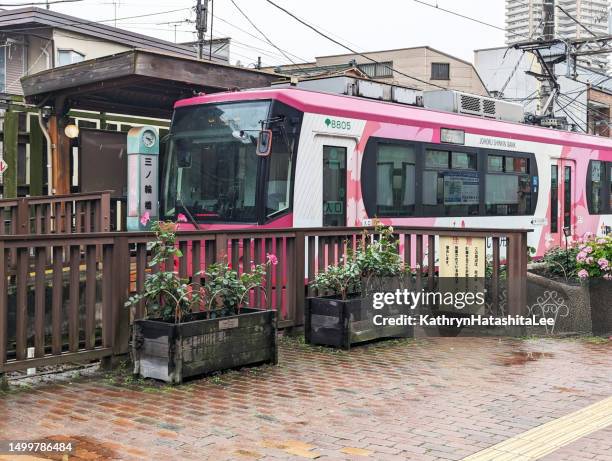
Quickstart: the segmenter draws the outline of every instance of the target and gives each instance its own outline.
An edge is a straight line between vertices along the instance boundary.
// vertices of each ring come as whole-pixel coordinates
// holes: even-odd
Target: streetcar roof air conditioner
[[[524,118],[523,106],[521,104],[504,101],[493,98],[450,90],[432,90],[423,92],[423,103],[425,108],[450,112],[480,116],[480,117],[514,122],[523,122]]]

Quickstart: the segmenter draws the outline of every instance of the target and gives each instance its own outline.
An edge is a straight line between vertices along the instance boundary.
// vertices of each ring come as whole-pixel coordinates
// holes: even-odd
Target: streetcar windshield
[[[164,183],[164,216],[171,219],[179,213],[185,212],[198,221],[224,221],[253,222],[257,220],[257,209],[256,205],[258,169],[261,163],[256,153],[256,147],[261,121],[269,117],[270,101],[252,101],[227,104],[192,106],[177,109],[173,119],[170,143],[166,164]]]

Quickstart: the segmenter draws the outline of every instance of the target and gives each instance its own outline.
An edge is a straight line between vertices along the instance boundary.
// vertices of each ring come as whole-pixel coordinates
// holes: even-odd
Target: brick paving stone
[[[0,432],[3,439],[42,438],[73,438],[80,448],[81,459],[131,459],[294,460],[313,458],[327,461],[368,460],[457,460],[612,395],[612,343],[597,344],[576,340],[522,340],[483,338],[433,338],[410,341],[379,343],[351,349],[351,353],[308,347],[296,341],[281,340],[279,365],[227,373],[213,379],[193,380],[182,386],[135,385],[124,386],[99,377],[78,379],[71,383],[39,385],[32,389],[0,394]],[[545,461],[612,461],[612,427],[585,436],[547,456]],[[529,353],[534,360],[522,361],[517,359]]]

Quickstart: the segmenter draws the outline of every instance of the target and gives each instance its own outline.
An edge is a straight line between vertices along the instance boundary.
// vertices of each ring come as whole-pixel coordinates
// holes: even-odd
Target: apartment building
[[[310,77],[318,75],[327,75],[350,70],[363,73],[366,77],[390,84],[395,84],[416,89],[427,90],[442,87],[475,94],[488,95],[487,90],[472,63],[463,60],[428,46],[415,47],[371,52],[365,52],[361,54],[346,54],[322,56],[316,57],[316,62],[297,65],[287,65],[266,69],[285,75],[293,75],[299,77]]]
[[[608,21],[610,4],[609,0],[554,0],[555,36],[562,38],[584,38],[592,35],[587,29],[597,35],[606,35],[608,31]],[[532,38],[536,38],[542,35],[544,24],[543,0],[506,0],[506,44],[511,45]],[[555,6],[560,7],[569,14],[566,14]],[[584,27],[576,22],[580,22]]]

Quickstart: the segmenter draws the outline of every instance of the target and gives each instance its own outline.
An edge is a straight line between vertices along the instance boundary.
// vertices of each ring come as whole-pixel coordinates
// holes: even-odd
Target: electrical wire
[[[50,1],[38,2],[17,3],[9,4],[0,4],[0,7],[17,7],[38,6],[44,6],[61,3],[67,3],[80,2],[85,0],[48,0]]]
[[[315,26],[311,25],[283,7],[270,0],[265,0],[270,4],[293,18],[293,19],[307,27],[328,40],[338,45],[354,54],[361,56],[371,62],[381,66],[393,72],[408,78],[419,82],[428,85],[442,89],[447,90],[448,88],[418,78],[397,70],[386,64],[380,62],[370,57],[363,53],[357,51],[344,44],[324,33]]]
[[[251,19],[238,5],[235,0],[230,0],[235,7],[241,14],[251,25],[254,29],[258,31],[261,36],[271,45],[279,51],[287,59],[293,64],[299,67],[300,65],[292,59],[284,51],[271,41],[265,33],[259,28],[255,24]]]
[[[263,43],[264,43],[269,46],[269,43],[260,37],[257,36],[237,26],[221,17],[217,15],[215,15],[215,19],[219,20],[238,30]],[[288,54],[301,61],[308,61],[284,49],[282,50],[287,54]]]
[[[171,13],[180,11],[191,10],[191,8],[182,8],[176,9],[152,13],[148,13],[120,18],[116,18],[101,20],[79,21],[75,21],[71,23],[61,24],[54,26],[58,28],[73,26],[86,25],[95,25],[101,23],[119,21],[129,19],[133,19],[153,16]],[[38,29],[47,29],[50,27],[47,25],[42,25],[40,26],[34,26],[22,28],[7,29],[5,32],[11,32],[28,31]]]
[[[429,3],[421,0],[412,0],[417,3],[448,13],[479,24],[487,26],[504,32],[509,33],[505,28],[474,18],[470,17],[454,11],[439,7],[437,4],[435,5]],[[524,37],[522,38],[530,39],[528,35],[514,33],[510,33],[515,36]]]
[[[574,123],[574,125],[581,129],[586,135],[587,131],[588,130],[586,130],[580,126],[580,123],[576,121],[577,120],[564,109],[566,108],[560,108]]]
[[[591,114],[596,115],[600,117],[609,119],[609,115],[593,107],[591,107],[581,101],[576,100],[576,98],[570,100],[570,98],[564,95],[560,94],[559,96],[564,97],[568,102],[565,107],[572,106],[575,108],[578,106],[578,110],[590,112]]]

